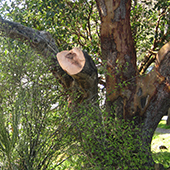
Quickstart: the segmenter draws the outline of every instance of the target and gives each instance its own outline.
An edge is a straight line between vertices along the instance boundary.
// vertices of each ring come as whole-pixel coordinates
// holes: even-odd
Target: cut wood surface
[[[59,63],[63,70],[67,72],[69,75],[73,75],[79,73],[83,68],[85,64],[85,58],[82,51],[81,50],[77,48],[73,48],[72,50],[68,51],[63,51],[57,54],[57,59]]]

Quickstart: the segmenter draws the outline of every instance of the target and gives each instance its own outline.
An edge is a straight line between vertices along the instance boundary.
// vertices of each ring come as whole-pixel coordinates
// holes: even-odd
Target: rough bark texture
[[[168,118],[166,122],[166,125],[170,125],[170,107],[168,110]]]
[[[134,97],[134,92],[136,89],[135,85],[133,86],[136,80],[135,75],[136,77],[136,56],[131,33],[130,20],[129,21],[130,13],[130,0],[126,1],[124,0],[114,1],[116,0],[111,1],[111,0],[104,1],[96,0],[99,9],[101,20],[101,38],[102,56],[103,60],[107,60],[107,69],[108,73],[106,75],[106,79],[107,101],[107,110],[109,111],[111,106],[117,101],[117,104],[121,102],[123,105],[118,106],[119,108],[119,116],[126,118],[130,115],[133,111],[131,107]],[[129,81],[130,85],[126,85]],[[125,105],[123,103],[127,103]]]
[[[101,1],[97,1],[98,7],[100,11],[101,19],[102,23],[101,28],[101,33],[102,57],[107,60],[107,70],[108,72],[106,76],[107,96],[107,101],[109,110],[114,103],[119,106],[118,113],[121,117],[129,119],[135,116],[141,117],[143,120],[146,119],[148,108],[149,106],[153,106],[157,103],[152,103],[153,101],[159,103],[163,101],[163,97],[164,95],[167,101],[164,105],[169,105],[168,101],[169,89],[169,48],[170,50],[169,43],[162,48],[159,52],[157,56],[157,63],[154,69],[148,75],[144,76],[137,76],[136,62],[136,58],[134,49],[129,20],[130,4],[130,0],[128,1],[121,0],[117,1],[111,1],[107,0],[105,3],[101,3]],[[165,106],[165,109],[161,108],[162,112],[166,111],[168,106]],[[162,98],[160,99],[159,91],[163,95]],[[159,112],[157,108],[158,115],[160,115],[160,110]],[[107,11],[103,15],[103,11]],[[127,82],[130,85],[126,85]]]

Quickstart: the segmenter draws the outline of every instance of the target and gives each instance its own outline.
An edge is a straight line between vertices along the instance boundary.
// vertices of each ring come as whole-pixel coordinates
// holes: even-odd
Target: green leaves
[[[131,20],[132,32],[135,42],[137,52],[138,60],[138,64],[140,63],[143,58],[143,56],[147,55],[149,50],[156,51],[162,47],[165,43],[169,41],[168,37],[170,29],[169,25],[170,21],[168,15],[169,5],[170,7],[169,1],[163,1],[157,0],[159,1],[143,1],[141,2],[137,1],[133,1],[132,5],[131,16]]]
[[[7,121],[6,113],[1,110],[0,115],[0,150],[1,154],[0,155],[3,154],[4,156],[4,157],[0,159],[3,159],[4,161],[4,166],[5,164],[8,165],[10,167],[12,167],[11,159],[13,159],[13,155],[15,148],[16,143],[18,138],[18,123],[19,123],[17,119],[16,118],[18,115],[13,116],[11,112],[10,116],[8,120]],[[11,119],[13,120],[10,120]]]
[[[61,118],[57,120],[55,118],[55,111],[50,112],[51,104],[57,103],[58,100],[56,96],[56,88],[52,87],[58,85],[50,73],[47,67],[31,49],[25,45],[9,40],[4,39],[1,43],[0,60],[0,109],[0,157],[1,167],[11,169],[18,165],[22,170],[23,163],[29,169],[45,166],[42,162],[45,154],[52,155],[56,158],[59,153],[59,149],[65,146],[63,143],[58,143],[61,139],[56,132],[53,136],[52,133],[57,129],[60,124]],[[50,163],[53,159],[50,155],[46,161]],[[60,97],[60,91],[58,90],[58,93]],[[56,142],[53,142],[54,138]],[[50,149],[51,147],[56,149]],[[64,135],[63,140],[64,143]]]
[[[99,46],[100,46],[99,34],[100,30],[99,25],[100,24],[99,17],[95,3],[93,0],[87,1],[63,1],[59,0],[59,1],[54,0],[48,1],[36,0],[32,1],[28,1],[24,2],[19,0],[14,2],[6,4],[12,11],[8,14],[7,18],[14,20],[15,22],[19,22],[27,26],[40,30],[44,30],[48,31],[53,35],[60,50],[70,49],[76,46],[98,55],[100,54],[100,50]],[[17,5],[21,3],[23,5]]]

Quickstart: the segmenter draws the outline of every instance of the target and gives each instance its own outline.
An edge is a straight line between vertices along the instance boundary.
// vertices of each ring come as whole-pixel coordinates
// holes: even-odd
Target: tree
[[[170,125],[170,107],[168,110],[168,117],[166,123],[166,125]]]
[[[167,22],[166,29],[160,28],[161,17],[167,17],[169,10],[169,2],[163,2],[163,10],[159,8],[160,12],[155,31],[155,37],[153,40],[153,46],[149,52],[143,59],[139,68],[137,66],[136,47],[138,46],[137,41],[137,33],[142,24],[134,25],[137,20],[132,14],[133,28],[131,32],[130,15],[131,8],[135,12],[135,7],[140,6],[135,0],[133,5],[134,9],[131,6],[131,1],[118,0],[114,1],[108,0],[96,0],[96,4],[94,1],[64,1],[57,4],[62,8],[51,8],[55,4],[54,0],[42,3],[37,10],[35,2],[27,2],[23,5],[26,10],[31,4],[34,15],[29,15],[31,18],[30,23],[27,22],[29,11],[21,10],[20,16],[23,25],[0,18],[0,27],[1,35],[13,39],[15,39],[31,46],[39,55],[43,56],[43,61],[47,66],[57,80],[67,92],[65,100],[68,100],[68,110],[69,120],[65,124],[72,133],[71,137],[72,141],[67,141],[67,146],[71,146],[71,142],[76,142],[81,145],[81,150],[86,156],[89,161],[84,166],[90,169],[90,166],[97,169],[114,169],[118,168],[127,169],[153,169],[155,165],[151,155],[150,146],[153,134],[160,120],[170,106],[170,79],[169,75],[170,57],[170,43],[168,41],[169,26]],[[98,77],[97,68],[92,59],[86,52],[76,49],[59,52],[59,50],[65,47],[69,50],[71,45],[58,33],[59,37],[55,37],[58,47],[55,42],[50,33],[40,30],[47,29],[55,29],[54,23],[61,19],[67,22],[65,28],[68,34],[66,38],[71,38],[78,41],[78,43],[88,51],[100,55],[99,63],[106,68],[105,75],[106,97],[106,112],[102,113],[98,101],[98,82],[103,82]],[[71,11],[74,7],[80,21],[80,25],[69,22],[70,18],[66,18],[60,11],[68,12],[72,18],[76,18],[76,13]],[[92,34],[92,26],[98,27],[100,23],[100,36],[95,36],[99,33],[96,28],[96,34]],[[166,43],[159,51],[155,58],[154,51],[159,47],[159,43]],[[150,73],[144,74],[147,69],[154,60],[155,64]],[[96,14],[92,14],[93,9],[99,12],[100,22]],[[84,13],[86,8],[87,16],[78,12],[80,7]],[[41,20],[39,13],[43,13],[42,18],[47,20],[44,24]],[[96,39],[100,37],[101,46],[101,51]],[[17,16],[9,15],[10,20],[13,16],[17,22],[18,20]],[[15,3],[13,3],[13,8],[11,12],[15,14]],[[63,25],[57,31],[61,34]],[[158,1],[155,6],[160,7],[160,1]],[[25,26],[35,26],[37,30]],[[55,10],[61,15],[58,19]],[[129,157],[125,157],[127,152],[129,152]],[[66,130],[59,133],[66,133]],[[19,3],[23,1],[16,1]],[[22,13],[27,15],[21,15]]]

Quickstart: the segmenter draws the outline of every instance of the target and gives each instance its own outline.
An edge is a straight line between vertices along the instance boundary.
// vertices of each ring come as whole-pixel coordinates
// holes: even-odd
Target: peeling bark
[[[125,0],[111,1],[105,1],[105,4],[107,12],[106,16],[101,15],[102,14],[101,7],[102,9],[100,2],[97,0],[98,9],[100,10],[100,14],[102,24],[101,25],[101,36],[102,58],[107,61],[107,69],[106,80],[107,102],[107,111],[109,111],[110,107],[118,98],[120,95],[122,98],[124,103],[127,105],[123,104],[122,113],[118,113],[125,118],[128,117],[133,110],[129,109],[133,103],[134,93],[136,90],[135,84],[137,71],[136,64],[136,55],[135,51],[132,37],[131,33],[130,20],[129,21],[130,15],[130,9],[131,5],[130,0],[126,1]],[[128,82],[131,85],[127,85]]]
[[[154,97],[155,99],[155,101],[159,103],[154,105],[158,105],[161,100],[160,101],[156,98],[155,98],[158,93],[161,92],[165,98],[169,96],[167,96],[170,92],[170,61],[169,63],[170,55],[170,42],[169,42],[160,49],[156,57],[156,64],[155,66],[150,73],[145,76],[138,77],[137,82],[137,90],[136,92],[134,101],[135,105],[135,111],[140,110],[140,115],[146,114],[145,113],[145,112],[150,104],[151,100],[153,100]],[[168,102],[167,100],[167,104],[169,104]],[[145,99],[145,103],[144,101]],[[138,106],[138,110],[137,108]]]

